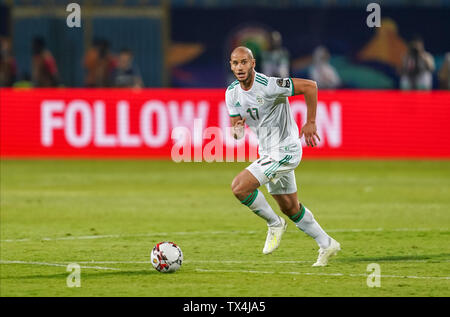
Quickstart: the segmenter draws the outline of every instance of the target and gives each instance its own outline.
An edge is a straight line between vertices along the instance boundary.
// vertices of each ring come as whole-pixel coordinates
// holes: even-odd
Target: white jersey
[[[291,78],[284,78],[268,77],[263,74],[255,72],[253,84],[249,90],[243,90],[237,80],[228,87],[226,93],[226,103],[229,114],[232,117],[241,116],[241,118],[246,118],[246,123],[257,136],[259,143],[259,154],[285,150],[289,151],[289,147],[301,148],[298,127],[293,117],[287,97],[294,95],[294,88]]]

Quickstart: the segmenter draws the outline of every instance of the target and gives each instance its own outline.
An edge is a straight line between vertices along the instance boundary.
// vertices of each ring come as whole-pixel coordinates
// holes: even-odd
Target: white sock
[[[311,211],[307,208],[302,205],[300,211],[295,215],[290,217],[291,220],[293,220],[297,227],[311,237],[316,241],[320,248],[327,248],[331,242],[330,238],[327,234],[321,227],[315,219]]]
[[[262,192],[258,189],[257,189],[243,200],[240,202],[247,206],[256,214],[267,221],[267,226],[277,226],[281,224],[280,217],[275,213],[266,200]]]

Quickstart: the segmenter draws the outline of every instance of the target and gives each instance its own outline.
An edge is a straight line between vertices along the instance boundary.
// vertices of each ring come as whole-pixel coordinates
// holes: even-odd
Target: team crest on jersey
[[[276,82],[279,87],[288,88],[290,88],[290,80],[287,78],[278,78]]]
[[[259,96],[256,96],[256,100],[258,104],[258,105],[262,106],[264,104],[264,100],[261,96],[257,95]]]

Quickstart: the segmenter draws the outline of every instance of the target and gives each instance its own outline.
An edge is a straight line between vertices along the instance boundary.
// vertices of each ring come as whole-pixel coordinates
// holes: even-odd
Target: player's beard
[[[251,69],[247,72],[247,77],[246,75],[245,79],[240,80],[238,76],[235,73],[235,76],[237,80],[245,85],[249,85],[251,82],[252,78],[253,68]]]

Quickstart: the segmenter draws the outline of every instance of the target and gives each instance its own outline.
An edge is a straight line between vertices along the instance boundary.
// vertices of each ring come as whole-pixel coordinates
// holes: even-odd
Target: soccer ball
[[[153,267],[158,271],[164,273],[175,272],[181,267],[183,259],[183,254],[181,249],[175,243],[166,241],[158,243],[152,250],[150,257]]]

